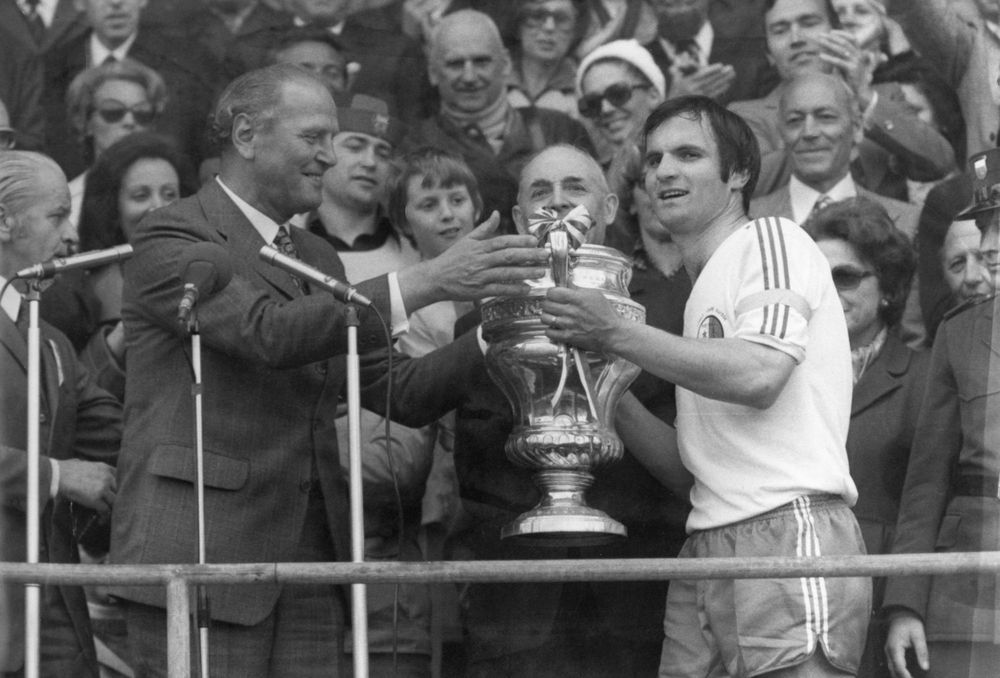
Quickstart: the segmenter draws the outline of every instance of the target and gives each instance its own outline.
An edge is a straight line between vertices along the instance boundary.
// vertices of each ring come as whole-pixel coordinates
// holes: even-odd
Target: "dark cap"
[[[335,99],[337,106],[337,113],[338,125],[341,132],[357,132],[380,138],[397,147],[404,137],[404,124],[399,120],[389,115],[387,104],[382,100],[365,94],[335,94]]]
[[[973,183],[973,204],[954,218],[957,220],[968,219],[995,209],[1000,208],[1000,148],[993,148],[969,157],[969,170]]]

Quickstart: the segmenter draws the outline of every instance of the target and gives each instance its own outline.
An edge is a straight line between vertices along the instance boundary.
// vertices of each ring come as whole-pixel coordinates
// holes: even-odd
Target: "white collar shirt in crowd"
[[[793,175],[790,179],[788,187],[793,219],[796,223],[801,224],[809,217],[817,201],[821,196],[826,195],[834,202],[857,196],[857,187],[849,173],[828,191],[822,193],[807,185]]]

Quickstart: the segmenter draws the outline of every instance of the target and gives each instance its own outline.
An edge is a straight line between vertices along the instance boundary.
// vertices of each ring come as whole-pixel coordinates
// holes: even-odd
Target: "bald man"
[[[438,113],[415,126],[404,145],[405,151],[427,144],[452,152],[466,159],[478,181],[484,198],[484,214],[496,210],[500,212],[509,230],[515,226],[510,222],[511,209],[516,202],[517,178],[529,159],[545,147],[560,143],[573,144],[592,154],[593,148],[583,125],[563,113],[544,109],[515,109],[509,105],[506,95],[506,80],[511,68],[511,60],[496,25],[488,15],[474,10],[462,10],[446,15],[434,30],[429,46],[429,80],[439,93],[440,107]]]

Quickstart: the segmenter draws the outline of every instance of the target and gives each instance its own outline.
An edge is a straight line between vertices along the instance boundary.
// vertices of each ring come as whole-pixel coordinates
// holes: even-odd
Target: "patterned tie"
[[[300,260],[296,247],[291,237],[288,229],[285,225],[281,225],[273,241],[273,245],[282,253],[289,257]],[[297,276],[291,275],[292,282],[297,289],[304,294],[308,294],[308,289],[305,282],[298,278]]]
[[[41,44],[44,39],[46,32],[46,26],[38,11],[38,6],[41,0],[25,0],[27,11],[25,15],[28,25],[29,31],[33,39],[36,44]]]
[[[18,312],[15,325],[21,335],[27,344],[27,342],[29,319],[29,311],[27,303],[22,299]]]

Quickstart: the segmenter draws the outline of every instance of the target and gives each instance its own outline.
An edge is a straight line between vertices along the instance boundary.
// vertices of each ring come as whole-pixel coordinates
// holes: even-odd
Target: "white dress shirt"
[[[789,191],[793,220],[800,225],[809,217],[817,201],[824,195],[834,202],[857,196],[857,187],[849,173],[828,191],[822,193],[808,186],[793,175],[789,182]]]

